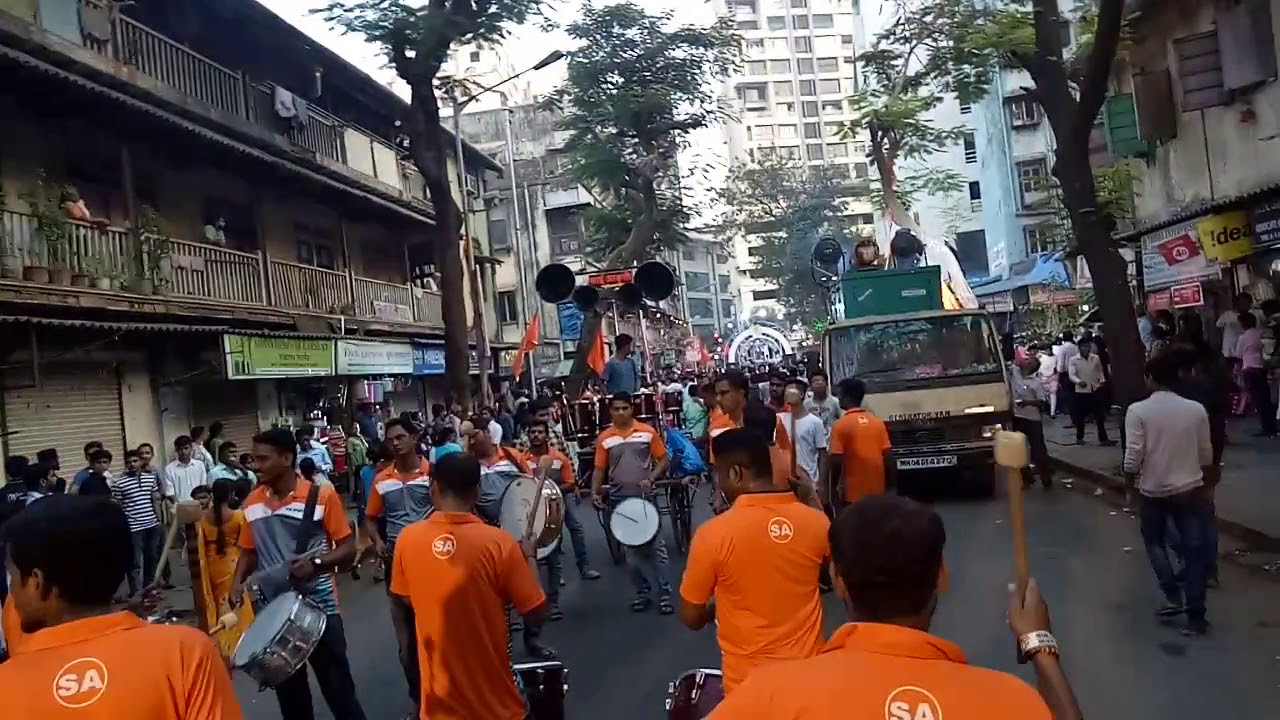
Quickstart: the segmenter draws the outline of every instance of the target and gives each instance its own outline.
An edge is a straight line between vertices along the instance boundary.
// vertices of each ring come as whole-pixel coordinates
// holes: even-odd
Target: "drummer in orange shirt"
[[[530,538],[521,546],[504,529],[487,525],[474,511],[480,492],[481,464],[474,456],[456,453],[439,458],[433,469],[431,493],[436,512],[404,529],[395,547],[390,583],[394,601],[411,606],[416,620],[417,649],[421,671],[420,717],[435,720],[523,720],[526,705],[513,679],[505,606],[514,606],[530,626],[540,625],[546,613],[546,600],[533,568],[536,539]]]
[[[748,399],[751,385],[748,375],[737,369],[724,371],[715,380],[716,403],[718,407],[711,414],[709,425],[709,435],[712,439],[726,430],[744,427],[744,413],[749,402],[763,404],[758,400]],[[777,447],[784,452],[789,452],[791,447],[790,437],[783,426],[781,420],[777,420],[773,438]],[[713,448],[709,456],[714,463],[715,454]]]
[[[884,493],[886,489],[885,454],[892,446],[885,423],[872,413],[861,407],[865,394],[865,384],[857,378],[848,378],[837,384],[837,394],[843,413],[832,429],[825,480],[819,494],[831,504],[834,512],[864,496]]]
[[[562,492],[564,530],[577,537],[572,537],[573,543],[584,543],[581,526],[573,514],[570,497],[576,495],[577,482],[572,462],[562,451],[550,445],[549,422],[535,418],[526,426],[526,436],[528,443],[528,453],[526,457],[526,467],[530,475],[545,474]],[[563,549],[564,538],[561,543],[544,561],[547,568],[548,621],[557,621],[564,618],[558,603],[562,573]],[[587,578],[586,569],[580,568],[581,577]],[[549,462],[549,467],[542,467],[544,458]]]
[[[11,597],[25,637],[18,652],[0,668],[0,720],[75,718],[79,720],[115,720],[126,717],[153,720],[238,720],[242,717],[227,670],[213,642],[197,629],[173,625],[152,625],[130,612],[110,610],[112,595],[125,579],[133,560],[128,523],[121,508],[107,498],[59,494],[40,500],[9,521],[5,527],[8,551],[7,570],[14,581]]]
[[[1048,610],[1033,580],[1023,598],[1011,593],[1007,616],[1014,635],[1029,656],[1036,673],[1040,694],[1016,676],[968,665],[960,648],[928,632],[938,599],[945,535],[942,520],[934,511],[896,494],[863,498],[845,510],[831,527],[830,536],[837,590],[849,609],[849,623],[838,629],[816,657],[758,669],[708,717],[714,720],[785,718],[792,720],[834,720],[846,718],[882,718],[889,720],[951,717],[1025,720],[1078,720],[1081,715],[1058,658],[1058,646],[1049,631]]]
[[[802,504],[790,489],[778,489],[773,475],[770,449],[756,430],[746,428],[727,430],[712,440],[719,460],[715,468],[716,484],[732,505],[729,510],[701,525],[693,538],[680,591],[680,620],[697,631],[716,618],[726,694],[736,688],[757,665],[770,660],[807,658],[816,654],[822,646],[822,609],[819,597],[819,569],[828,562],[828,519],[822,511]]]

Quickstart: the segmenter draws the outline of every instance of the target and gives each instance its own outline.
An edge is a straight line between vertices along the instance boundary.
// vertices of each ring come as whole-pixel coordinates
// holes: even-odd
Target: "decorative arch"
[[[752,324],[734,338],[729,348],[728,357],[729,361],[740,366],[753,366],[761,364],[774,364],[782,362],[785,356],[793,353],[793,346],[784,334],[778,330],[764,325]]]

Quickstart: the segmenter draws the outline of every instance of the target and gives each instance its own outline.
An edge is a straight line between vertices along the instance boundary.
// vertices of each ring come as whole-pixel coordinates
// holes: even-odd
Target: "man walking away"
[[[1251,312],[1242,312],[1239,316],[1239,323],[1243,329],[1236,342],[1235,351],[1241,362],[1244,382],[1251,403],[1257,411],[1260,423],[1260,430],[1255,437],[1271,437],[1277,434],[1276,410],[1271,398],[1268,374],[1263,361],[1263,349],[1262,338],[1256,317]]]
[[[163,539],[155,502],[160,490],[156,474],[142,469],[143,463],[139,450],[130,450],[125,453],[126,473],[111,486],[111,496],[124,510],[132,536],[133,563],[128,578],[129,596],[134,596],[153,583],[155,571],[159,560]]]
[[[1015,363],[1010,379],[1012,392],[1015,403],[1013,428],[1026,436],[1034,469],[1039,473],[1043,486],[1047,489],[1052,488],[1052,472],[1043,431],[1042,412],[1048,402],[1049,397],[1039,374],[1040,360],[1034,356],[1028,356]],[[1032,467],[1023,468],[1023,487],[1029,487],[1033,483]]]
[[[1076,432],[1076,444],[1084,444],[1085,423],[1091,418],[1095,423],[1099,445],[1110,446],[1116,444],[1107,437],[1105,425],[1107,410],[1105,401],[1100,390],[1106,380],[1100,358],[1092,352],[1092,341],[1083,338],[1078,345],[1078,354],[1068,362],[1068,379],[1073,389],[1073,398],[1070,405],[1071,413]]]
[[[1069,375],[1069,364],[1071,360],[1079,355],[1079,349],[1075,342],[1073,334],[1069,331],[1064,331],[1059,342],[1053,349],[1054,364],[1058,377],[1058,397],[1057,406],[1059,411],[1071,414],[1073,410],[1074,385],[1071,381]]]
[[[1127,440],[1123,468],[1131,488],[1135,482],[1140,495],[1139,514],[1141,532],[1149,560],[1166,600],[1157,611],[1159,617],[1188,616],[1183,635],[1201,635],[1208,631],[1205,606],[1208,560],[1209,501],[1204,479],[1213,462],[1208,415],[1200,404],[1179,396],[1172,390],[1178,382],[1177,358],[1166,354],[1149,360],[1145,369],[1151,396],[1128,407],[1125,422]],[[1181,588],[1168,556],[1168,528],[1171,522],[1180,538],[1185,565]]]

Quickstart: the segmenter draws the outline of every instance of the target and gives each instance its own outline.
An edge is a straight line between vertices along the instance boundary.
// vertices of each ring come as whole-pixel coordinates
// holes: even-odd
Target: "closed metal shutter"
[[[222,437],[236,444],[241,452],[249,452],[252,437],[260,432],[258,416],[258,399],[256,385],[251,381],[225,381],[221,382],[194,384],[190,389],[192,424],[208,428],[216,421],[222,421],[224,428]]]
[[[92,440],[101,441],[113,457],[113,469],[122,468],[125,448],[118,368],[113,364],[73,365],[58,364],[41,367],[40,386],[4,390],[6,430],[16,433],[6,438],[10,455],[25,455],[34,463],[38,450],[57,448],[62,468],[60,475],[69,480],[83,465],[83,445]]]

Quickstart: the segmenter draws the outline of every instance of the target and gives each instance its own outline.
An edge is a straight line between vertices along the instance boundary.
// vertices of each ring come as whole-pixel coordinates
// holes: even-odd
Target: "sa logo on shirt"
[[[885,705],[885,720],[942,720],[942,711],[938,702],[932,694],[925,690],[912,686],[903,686],[892,692],[887,699]]]
[[[434,539],[432,546],[432,551],[434,556],[439,559],[447,559],[455,553],[456,549],[456,538],[451,534],[443,534]]]
[[[787,518],[781,517],[773,517],[768,524],[768,530],[770,539],[779,544],[786,544],[794,537],[795,531],[793,524]]]
[[[69,708],[79,708],[87,706],[99,700],[105,693],[108,681],[107,669],[101,661],[95,658],[79,658],[68,663],[56,674],[53,684],[54,697],[59,704]]]

